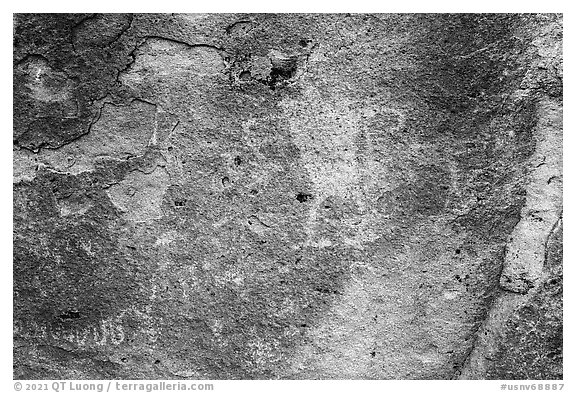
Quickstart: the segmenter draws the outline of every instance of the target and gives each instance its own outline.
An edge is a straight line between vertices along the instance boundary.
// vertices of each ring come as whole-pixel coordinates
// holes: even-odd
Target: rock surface
[[[123,14],[58,15],[24,14],[14,16],[14,379],[137,379],[142,378],[283,379],[562,379],[562,17],[558,15],[407,15]]]

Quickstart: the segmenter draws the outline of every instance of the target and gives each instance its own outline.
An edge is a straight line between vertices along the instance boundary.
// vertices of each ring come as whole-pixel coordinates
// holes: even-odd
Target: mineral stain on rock
[[[16,14],[14,36],[14,183],[14,378],[23,379],[339,379],[562,379],[562,15],[434,14],[321,15],[311,14],[216,14],[194,15],[121,14]]]

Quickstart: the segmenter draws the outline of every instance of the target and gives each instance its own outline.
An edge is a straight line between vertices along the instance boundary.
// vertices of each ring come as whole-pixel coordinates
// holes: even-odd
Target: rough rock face
[[[276,378],[451,379],[562,379],[562,17],[558,15],[223,15],[15,15],[14,52],[14,377],[30,379],[189,378],[199,379]]]

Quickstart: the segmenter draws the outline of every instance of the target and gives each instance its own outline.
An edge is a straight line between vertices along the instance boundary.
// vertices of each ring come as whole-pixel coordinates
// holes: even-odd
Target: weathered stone
[[[243,378],[486,379],[562,379],[562,17],[558,15],[408,14],[350,15],[234,14],[180,15],[146,14],[48,15],[15,15],[14,77],[14,377],[33,379]]]

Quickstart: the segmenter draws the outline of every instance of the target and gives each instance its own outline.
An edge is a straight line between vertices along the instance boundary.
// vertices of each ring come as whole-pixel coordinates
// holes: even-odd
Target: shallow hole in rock
[[[185,206],[187,201],[185,200],[176,200],[175,199],[174,204],[177,207],[181,207]]]
[[[127,359],[128,358],[125,357],[121,358],[121,361],[125,363],[126,361],[127,363]]]
[[[59,316],[60,319],[63,320],[68,320],[79,319],[81,316],[80,312],[74,311],[67,311]]]
[[[268,85],[271,90],[275,90],[278,87],[282,86],[296,74],[297,65],[294,59],[289,60],[291,61],[286,61],[281,64],[272,67],[269,78],[266,84]]]
[[[236,156],[234,159],[234,163],[236,166],[240,166],[242,162],[242,160],[240,156]]]
[[[296,199],[301,203],[308,201],[310,199],[312,199],[312,196],[313,195],[301,192],[297,194]]]
[[[230,179],[227,177],[223,177],[221,181],[223,186],[226,187],[230,185]]]
[[[455,252],[456,254],[460,254],[461,252],[461,250],[460,249],[456,249]]]
[[[154,364],[159,364],[162,362],[158,359],[157,358],[154,362]]]

